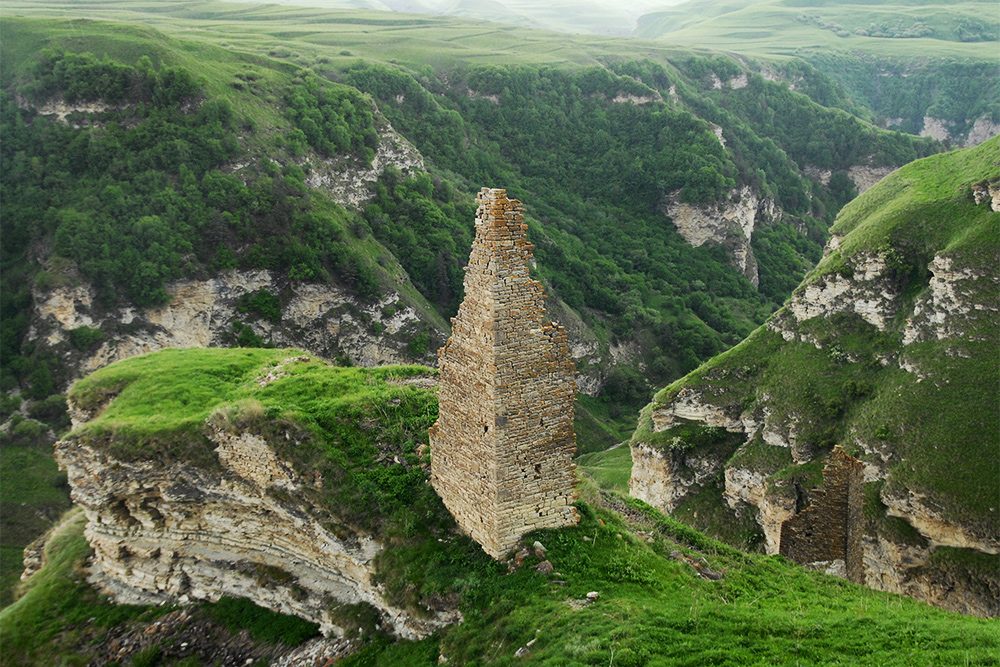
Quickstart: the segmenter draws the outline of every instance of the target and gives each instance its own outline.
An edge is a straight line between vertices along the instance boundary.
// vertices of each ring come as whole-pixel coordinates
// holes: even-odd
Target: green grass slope
[[[868,527],[871,535],[895,529],[885,522],[883,500],[916,496],[945,520],[987,540],[997,540],[997,499],[1000,495],[1000,406],[998,401],[1000,329],[995,313],[1000,291],[996,260],[1000,214],[973,200],[972,187],[998,181],[1000,139],[995,138],[981,146],[923,159],[898,170],[844,208],[833,228],[840,246],[826,257],[795,292],[800,296],[807,286],[834,276],[849,278],[866,257],[879,257],[889,266],[882,279],[886,289],[898,294],[895,317],[882,332],[853,312],[813,318],[794,324],[783,310],[775,315],[774,326],[764,326],[738,345],[657,394],[642,418],[634,439],[653,442],[665,434],[652,434],[651,411],[670,403],[685,388],[700,393],[704,401],[733,415],[755,414],[794,428],[800,451],[810,452],[815,461],[796,466],[785,451],[755,439],[727,455],[729,465],[756,470],[769,477],[772,490],[790,479],[806,490],[820,481],[818,463],[836,443],[854,455],[877,463],[888,472],[885,481],[869,483],[870,517],[883,516]],[[923,335],[904,345],[903,338],[909,327],[928,327],[932,276],[928,268],[935,256],[959,276],[955,285],[959,306],[941,316],[949,329],[943,336]],[[996,578],[995,557],[986,557],[979,566],[988,578]],[[787,341],[777,329],[790,327],[795,337]]]
[[[614,665],[994,664],[1000,633],[996,623],[947,613],[794,566],[781,559],[743,554],[707,538],[639,503],[580,486],[580,526],[529,534],[527,541],[541,540],[557,573],[537,574],[533,555],[515,573],[490,559],[458,531],[425,478],[414,451],[436,413],[432,391],[406,382],[427,373],[421,368],[344,369],[317,361],[285,361],[294,351],[186,350],[161,352],[112,365],[77,384],[71,399],[92,409],[111,400],[104,412],[75,435],[110,444],[119,455],[152,460],[182,459],[197,465],[215,465],[198,432],[206,414],[226,415],[263,434],[300,472],[318,470],[338,483],[323,485],[338,510],[349,508],[357,524],[372,527],[390,545],[375,563],[388,595],[416,609],[441,596],[452,597],[461,607],[465,621],[414,644],[372,633],[346,665],[428,665],[443,655],[454,665]],[[90,593],[77,570],[86,554],[79,516],[59,528],[48,544],[48,565],[27,582],[24,596],[0,613],[0,637],[5,647],[5,664],[86,663],[107,633],[142,632],[165,610],[114,607]],[[166,644],[129,657],[133,664],[203,664],[195,657],[173,658],[175,648]],[[291,447],[281,435],[268,437],[270,423],[308,435]],[[255,380],[283,363],[279,378],[262,387]],[[401,452],[401,464],[377,455],[385,447]],[[241,623],[253,625],[256,612],[244,610]],[[595,602],[579,602],[594,590],[600,595]]]
[[[997,6],[988,2],[961,2],[947,5],[937,2],[861,2],[857,3],[772,0],[716,0],[681,4],[641,17],[634,36],[667,39],[673,43],[689,45],[710,43],[716,48],[748,53],[793,55],[805,50],[855,51],[880,56],[973,57],[984,60],[996,54],[990,45],[1000,41],[1000,32],[997,28]]]

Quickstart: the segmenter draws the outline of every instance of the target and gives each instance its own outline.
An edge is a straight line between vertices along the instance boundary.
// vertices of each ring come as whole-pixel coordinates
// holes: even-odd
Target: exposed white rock
[[[104,113],[110,111],[118,111],[125,107],[109,105],[101,101],[78,101],[69,103],[60,98],[52,98],[35,107],[18,94],[15,98],[19,107],[26,109],[35,108],[38,114],[44,116],[54,116],[56,121],[69,124],[67,119],[69,115],[78,113],[89,114]]]
[[[950,122],[940,119],[934,118],[926,115],[923,119],[923,128],[918,136],[925,137],[929,137],[939,141],[945,141],[951,138]]]
[[[342,634],[329,610],[330,602],[370,604],[381,613],[387,626],[403,638],[418,639],[460,618],[455,610],[434,610],[425,618],[418,618],[388,603],[373,580],[373,559],[384,547],[369,536],[337,537],[314,516],[323,514],[292,495],[273,493],[275,479],[291,482],[291,475],[262,440],[251,443],[261,456],[235,463],[232,457],[223,457],[230,465],[220,473],[177,464],[119,461],[88,441],[72,438],[57,443],[56,459],[68,474],[74,501],[83,507],[88,521],[85,536],[95,550],[91,579],[122,602],[216,600],[223,596],[249,597],[259,605],[317,622],[324,634]],[[220,437],[220,449],[232,448],[234,441]],[[250,443],[240,436],[241,446]]]
[[[910,490],[903,496],[894,496],[883,491],[882,500],[887,507],[887,514],[904,519],[934,545],[974,549],[985,553],[1000,554],[1000,539],[997,535],[975,534],[968,528],[946,519],[942,514],[929,506],[924,495]]]
[[[852,182],[859,195],[874,185],[895,169],[895,167],[875,167],[864,165],[853,165],[847,171],[847,176]],[[830,169],[807,165],[803,170],[806,176],[827,186],[834,172]]]
[[[795,515],[795,500],[781,495],[768,493],[768,474],[754,470],[726,467],[724,475],[725,479],[724,498],[731,509],[737,509],[742,502],[757,507],[759,511],[757,519],[763,531],[765,539],[765,552],[769,555],[777,554],[780,546],[781,524]]]
[[[367,366],[394,363],[435,363],[432,350],[417,360],[409,351],[406,331],[435,325],[425,321],[413,307],[400,301],[400,295],[391,292],[377,302],[363,302],[341,287],[281,280],[268,270],[226,272],[206,281],[178,281],[164,286],[171,299],[166,305],[142,311],[127,307],[109,310],[101,309],[94,301],[92,288],[88,286],[60,287],[44,293],[36,290],[34,295],[38,320],[29,333],[29,339],[36,338],[45,330],[47,342],[64,340],[69,330],[84,325],[111,329],[123,324],[130,325],[126,331],[107,340],[81,363],[78,371],[82,375],[119,360],[171,347],[202,347],[231,345],[234,341],[233,322],[244,322],[265,339],[280,345],[304,348],[314,354],[338,350],[348,355],[354,363]],[[289,294],[280,325],[256,319],[236,309],[241,296],[264,288],[275,294]],[[374,333],[377,325],[382,334]]]
[[[499,95],[488,94],[484,94],[474,90],[469,89],[467,92],[468,97],[471,99],[484,99],[488,100],[494,104],[499,105],[501,101]]]
[[[672,512],[678,503],[687,493],[691,486],[698,485],[718,474],[722,462],[718,458],[686,456],[657,448],[644,443],[631,445],[631,453],[633,464],[629,485],[631,496],[644,501],[666,513]]]
[[[895,170],[897,168],[888,166],[878,167],[874,167],[862,165],[856,165],[848,168],[848,176],[853,183],[859,194],[864,192],[873,186]]]
[[[749,82],[747,73],[744,72],[737,76],[729,80],[728,85],[731,89],[736,90],[744,88],[748,86]]]
[[[86,285],[58,288],[46,293],[42,293],[36,289],[33,293],[37,312],[44,318],[53,318],[60,326],[51,330],[46,340],[47,344],[54,345],[67,339],[64,332],[84,326],[91,326],[95,323],[88,312],[93,303],[93,289]],[[38,334],[31,330],[28,335],[29,339],[33,338]]]
[[[895,315],[899,295],[880,279],[886,268],[884,260],[879,255],[858,253],[855,257],[854,276],[847,277],[836,274],[826,274],[807,286],[801,293],[794,294],[787,306],[797,321],[802,322],[815,317],[825,317],[838,312],[854,312],[881,331],[885,330]]]
[[[735,416],[705,400],[700,393],[687,389],[682,389],[676,398],[667,405],[658,407],[652,411],[653,430],[658,433],[671,427],[677,418],[704,423],[709,426],[721,427],[731,432],[743,432],[743,424],[739,415]]]
[[[928,267],[933,275],[928,290],[917,299],[912,317],[908,319],[903,335],[903,345],[929,340],[954,339],[964,337],[972,319],[995,317],[1000,310],[1000,304],[990,299],[989,295],[995,295],[1000,284],[996,275],[983,274],[967,267],[956,268],[951,257],[939,254],[935,256]],[[983,289],[980,281],[989,281],[994,284],[991,289]]]
[[[811,165],[808,165],[803,168],[805,175],[814,180],[819,182],[824,186],[828,185],[833,173],[831,169],[822,168]]]
[[[944,572],[927,572],[927,567],[932,561],[933,548],[916,544],[899,544],[879,535],[865,535],[863,542],[866,585],[876,590],[905,595],[955,612],[994,618],[1000,611],[998,591],[994,583],[993,590],[985,593],[981,588],[971,587],[967,581]]]
[[[424,170],[423,158],[410,142],[397,133],[380,114],[376,114],[379,128],[379,145],[370,166],[363,165],[356,158],[348,157],[325,159],[312,158],[310,162],[311,168],[305,180],[306,186],[325,192],[335,201],[347,206],[359,207],[374,196],[368,185],[377,181],[387,167],[393,166],[405,175]]]
[[[727,246],[733,256],[733,265],[746,275],[753,285],[758,285],[757,265],[749,244],[756,225],[781,218],[781,211],[771,198],[759,198],[748,185],[731,191],[728,201],[709,204],[692,204],[666,199],[661,206],[661,211],[671,218],[678,231],[691,246],[699,247],[707,242]]]
[[[999,134],[1000,134],[1000,123],[994,122],[991,116],[986,115],[977,119],[965,140],[963,145],[966,147],[976,146]]]
[[[710,127],[713,133],[716,137],[722,147],[725,148],[726,144],[723,133],[723,128],[715,125],[711,125]]]
[[[662,97],[658,93],[654,95],[640,96],[631,94],[619,93],[611,100],[615,103],[624,103],[629,102],[638,105],[647,104],[656,101],[661,101]]]
[[[952,141],[958,147],[970,147],[977,146],[1000,133],[1000,124],[994,122],[990,115],[985,115],[975,120],[971,129],[964,137],[956,132],[955,123],[949,121],[928,116],[924,116],[922,129],[920,136],[929,137],[941,141]]]
[[[259,436],[245,432],[236,434],[215,428],[213,439],[218,445],[216,452],[222,465],[241,477],[254,483],[263,488],[274,486],[295,491],[294,474],[290,466],[280,461],[264,439]]]
[[[1000,212],[1000,179],[995,179],[991,182],[979,183],[972,186],[973,197],[977,206],[989,201],[991,210],[995,212]]]

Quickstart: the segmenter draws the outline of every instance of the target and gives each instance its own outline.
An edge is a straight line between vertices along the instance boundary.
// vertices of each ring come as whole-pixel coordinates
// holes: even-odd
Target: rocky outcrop
[[[995,212],[1000,212],[1000,179],[996,179],[989,181],[985,181],[972,185],[972,191],[975,203],[980,205],[989,200],[991,210]]]
[[[724,246],[732,255],[732,265],[745,275],[756,287],[758,283],[757,264],[750,243],[754,229],[759,225],[781,219],[781,212],[772,198],[759,198],[748,185],[731,192],[729,201],[709,204],[690,204],[667,199],[661,206],[661,211],[671,219],[679,232],[690,245],[699,247],[707,242]]]
[[[666,513],[670,513],[693,486],[701,484],[717,475],[724,461],[717,456],[687,456],[678,451],[666,450],[640,442],[634,444],[631,449],[633,465],[629,483],[631,496],[644,501]]]
[[[970,336],[974,339],[983,339],[984,333],[973,326],[975,321],[985,316],[995,316],[1000,310],[1000,305],[991,297],[1000,286],[1000,276],[985,274],[967,267],[956,267],[952,257],[938,253],[928,266],[932,276],[928,290],[919,296],[915,304],[912,316],[908,319],[903,332],[903,344],[907,345],[927,340],[943,340]]]
[[[655,432],[660,432],[667,429],[679,419],[701,422],[709,426],[720,427],[732,432],[743,432],[743,422],[729,410],[704,400],[701,393],[687,389],[682,389],[673,400],[667,405],[654,410],[651,417]]]
[[[882,256],[869,253],[864,253],[852,259],[851,275],[847,276],[836,273],[825,274],[805,285],[804,289],[793,294],[787,305],[788,311],[799,323],[817,317],[828,317],[835,313],[854,312],[883,332],[895,315],[900,295],[890,282],[885,280],[886,262]],[[769,326],[782,329],[785,335],[794,335],[797,327],[773,319]]]
[[[209,470],[180,463],[166,465],[153,461],[122,461],[109,454],[104,443],[85,436],[71,437],[56,444],[56,461],[67,471],[74,501],[84,509],[88,520],[85,536],[95,550],[90,579],[122,602],[161,603],[167,601],[216,600],[223,596],[250,597],[256,604],[318,623],[323,634],[343,634],[334,612],[339,605],[368,604],[380,613],[384,626],[402,638],[419,639],[459,618],[455,610],[441,608],[418,617],[387,602],[375,581],[373,559],[384,547],[372,537],[341,527],[335,516],[307,501],[306,487],[323,483],[322,479],[302,479],[288,464],[281,461],[263,438],[247,433],[232,433],[216,428],[212,434],[222,468]]]
[[[856,165],[848,168],[848,176],[855,186],[856,190],[860,194],[866,191],[895,170],[895,167],[884,166],[882,167],[875,167],[863,165]]]
[[[887,507],[887,515],[901,518],[911,525],[925,539],[932,545],[968,549],[990,554],[1000,554],[1000,537],[972,530],[946,518],[943,513],[933,508],[924,494],[909,490],[900,494],[882,491],[881,500]]]
[[[345,355],[355,364],[369,366],[393,363],[432,362],[429,344],[427,353],[414,355],[409,344],[414,335],[429,329],[443,339],[443,327],[434,323],[391,291],[376,302],[364,302],[342,287],[284,280],[268,270],[225,272],[209,280],[172,282],[165,287],[171,298],[166,305],[142,311],[129,307],[106,310],[95,302],[95,290],[89,286],[58,287],[48,291],[35,290],[36,318],[27,339],[44,341],[52,347],[68,339],[70,331],[82,326],[101,328],[107,339],[95,350],[86,352],[77,365],[79,376],[128,357],[171,347],[232,346],[236,341],[235,327],[248,326],[255,335],[278,346],[298,347],[330,357]],[[263,290],[282,297],[281,321],[274,322],[240,311],[240,297]]]
[[[962,567],[949,567],[934,557],[934,548],[922,541],[893,540],[879,534],[867,533],[863,539],[865,584],[874,589],[908,596],[954,612],[989,617],[1000,617],[1000,586],[995,582],[985,581],[980,577],[970,577]]]
[[[75,118],[81,118],[103,113],[123,110],[125,106],[107,104],[101,101],[84,101],[80,100],[70,103],[59,97],[50,98],[39,105],[34,105],[21,95],[15,94],[15,100],[21,109],[34,109],[39,115],[49,117],[56,121],[77,127],[82,126],[71,121]],[[88,119],[85,125],[93,122]]]
[[[391,124],[374,108],[379,144],[374,157],[369,165],[362,164],[356,157],[349,156],[327,159],[312,156],[309,161],[309,172],[305,181],[308,187],[325,192],[331,199],[345,206],[359,207],[372,198],[373,192],[369,186],[380,178],[387,167],[395,168],[405,175],[424,170],[423,158],[413,145],[393,129]]]
[[[845,172],[859,194],[863,193],[893,171],[895,167],[884,166],[878,167],[863,165],[853,165]],[[834,172],[830,169],[825,169],[813,166],[806,166],[803,170],[807,176],[821,183],[825,186],[829,184]]]
[[[724,471],[725,485],[724,499],[731,509],[738,510],[745,505],[757,507],[759,511],[757,520],[764,534],[764,549],[766,554],[777,554],[779,549],[782,524],[794,516],[796,509],[795,498],[783,494],[770,492],[767,472],[734,466],[726,466]]]
[[[967,147],[975,147],[1000,134],[1000,123],[995,122],[990,114],[975,120],[972,126],[964,135],[957,123],[929,116],[923,117],[923,127],[920,133],[921,137],[929,137],[939,141],[952,141],[954,146]]]
[[[975,121],[972,128],[966,137],[963,146],[968,147],[976,146],[981,144],[1000,133],[1000,123],[995,122],[992,117],[987,115],[980,118]]]

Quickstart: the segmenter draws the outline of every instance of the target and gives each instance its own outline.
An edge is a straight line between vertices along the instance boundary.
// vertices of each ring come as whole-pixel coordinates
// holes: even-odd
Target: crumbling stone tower
[[[562,527],[577,523],[572,456],[575,450],[573,423],[575,393],[574,366],[569,356],[565,329],[547,319],[542,285],[529,277],[528,268],[534,246],[527,241],[520,202],[507,198],[505,189],[482,189],[477,198],[476,234],[464,282],[465,298],[453,323],[452,335],[440,352],[439,420],[430,428],[432,484],[462,529],[482,545],[491,556],[501,559],[530,529]]]
[[[865,583],[862,539],[864,530],[863,503],[864,464],[849,455],[839,445],[834,448],[825,465],[823,473],[823,488],[811,491],[812,502],[809,507],[782,524],[779,549],[779,553],[794,562],[802,564],[843,559],[848,580],[857,583]]]

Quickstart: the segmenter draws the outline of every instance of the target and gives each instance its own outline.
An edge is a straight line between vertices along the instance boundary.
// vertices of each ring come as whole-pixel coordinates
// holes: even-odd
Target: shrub
[[[70,330],[70,343],[78,350],[83,351],[87,351],[97,342],[104,340],[104,333],[98,328],[94,328],[86,326],[83,326]]]

